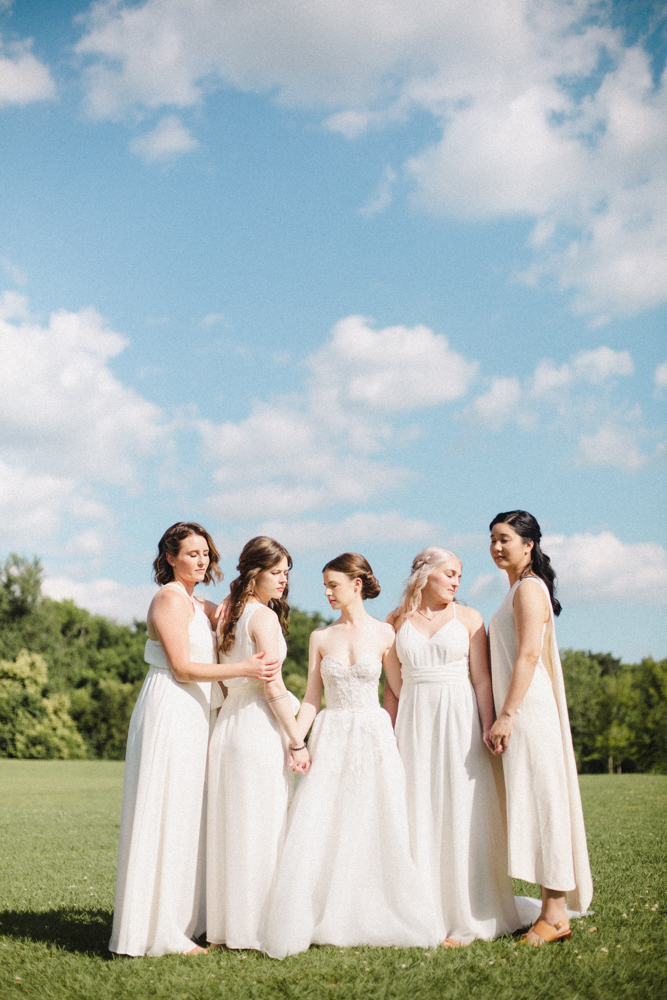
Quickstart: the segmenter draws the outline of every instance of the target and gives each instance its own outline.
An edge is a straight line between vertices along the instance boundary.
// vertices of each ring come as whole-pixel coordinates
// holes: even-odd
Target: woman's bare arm
[[[273,679],[264,683],[264,690],[267,702],[276,720],[287,735],[291,747],[301,746],[303,742],[299,737],[299,728],[293,711],[290,697],[282,677],[280,669]],[[279,659],[280,624],[276,614],[270,609],[261,607],[253,613],[248,626],[249,635],[258,647],[263,649],[272,657]],[[290,751],[297,765],[305,766],[310,759],[306,748],[300,751]]]
[[[309,642],[309,662],[307,688],[297,718],[299,738],[303,741],[311,727],[316,716],[320,709],[322,693],[322,681],[320,667],[322,653],[319,648],[319,642],[321,629],[316,629],[311,634]]]
[[[169,588],[162,588],[154,598],[149,609],[149,621],[160,642],[175,679],[181,683],[224,680],[236,676],[248,676],[264,680],[266,675],[273,677],[279,662],[276,656],[274,661],[264,653],[249,657],[237,664],[205,664],[191,661],[190,654],[189,626],[192,616],[191,606],[181,593]]]
[[[481,615],[473,609],[468,609],[466,616],[468,620],[467,625],[470,636],[470,651],[469,662],[471,682],[474,690],[481,724],[483,732],[483,740],[492,752],[494,747],[490,739],[489,734],[494,721],[494,707],[492,686],[488,663],[488,647],[486,631]]]
[[[514,717],[530,686],[542,649],[543,626],[550,616],[545,595],[540,585],[531,586],[524,580],[517,588],[513,602],[514,618],[517,637],[518,650],[504,703],[490,732],[490,738],[494,745],[496,754],[501,753],[507,747],[513,725]]]

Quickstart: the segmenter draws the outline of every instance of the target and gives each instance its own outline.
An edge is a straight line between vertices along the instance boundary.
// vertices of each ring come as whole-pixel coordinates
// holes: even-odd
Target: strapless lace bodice
[[[374,654],[363,656],[357,663],[347,666],[331,655],[327,654],[321,660],[321,674],[324,685],[326,704],[328,710],[362,711],[379,707],[378,687],[382,666],[381,658]]]

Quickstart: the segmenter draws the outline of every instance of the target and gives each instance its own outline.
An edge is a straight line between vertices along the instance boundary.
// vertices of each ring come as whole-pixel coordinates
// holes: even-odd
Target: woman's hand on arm
[[[545,595],[540,585],[523,581],[516,589],[513,605],[518,650],[504,704],[490,732],[490,738],[494,745],[494,753],[498,754],[507,748],[516,712],[520,706],[531,684],[542,649],[543,626],[550,617]]]
[[[487,635],[481,615],[473,609],[468,609],[467,613],[470,638],[469,664],[471,681],[475,694],[483,735],[483,740],[487,747],[493,752],[494,746],[489,734],[494,722],[494,705],[491,680],[488,663],[488,648]]]

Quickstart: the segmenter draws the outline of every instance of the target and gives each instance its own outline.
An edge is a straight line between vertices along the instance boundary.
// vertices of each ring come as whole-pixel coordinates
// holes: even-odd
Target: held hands
[[[271,657],[264,650],[249,657],[243,661],[244,667],[244,676],[265,682],[269,682],[275,679],[280,672],[281,666],[279,659]]]
[[[306,773],[310,769],[311,763],[310,753],[305,745],[300,749],[292,749],[290,746],[289,764],[291,768],[295,773],[300,774]]]
[[[501,754],[507,748],[510,736],[513,726],[513,717],[501,713],[489,731],[488,735],[492,751],[496,756]]]

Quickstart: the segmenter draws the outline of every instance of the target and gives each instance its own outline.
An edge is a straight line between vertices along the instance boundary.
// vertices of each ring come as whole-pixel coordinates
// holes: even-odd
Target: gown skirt
[[[576,766],[572,744],[562,671],[552,615],[544,627],[542,651],[529,688],[516,714],[508,746],[502,755],[507,801],[508,831],[508,871],[511,876],[556,890],[566,891],[568,911],[573,915],[585,912],[591,901],[593,890]],[[549,600],[546,584],[534,577],[526,577],[511,588],[501,606],[491,620],[489,630],[494,700],[498,712],[505,699],[518,649],[513,610],[513,598],[518,586],[541,586]]]
[[[169,953],[185,953],[195,947],[192,938],[205,930],[204,857],[206,761],[209,735],[210,683],[179,683],[174,679],[159,642],[147,640],[145,657],[152,665],[146,677],[131,718],[127,742],[113,928],[109,949],[119,954],[156,957]],[[203,610],[197,604],[194,622],[190,625],[191,653],[193,661],[213,663],[213,637]]]
[[[507,874],[507,844],[505,828],[502,766],[484,745],[474,690],[468,675],[469,635],[464,625],[454,617],[430,639],[426,639],[406,620],[397,634],[397,651],[401,664],[403,682],[396,724],[398,746],[406,772],[408,812],[412,853],[419,870],[434,894],[439,939],[448,937],[468,943],[476,938],[489,940],[514,931],[524,923],[517,909],[510,878]]]
[[[376,656],[365,658],[348,668],[329,655],[320,664],[328,707],[317,715],[309,743],[313,763],[309,772],[300,778],[288,818],[288,828],[263,935],[263,949],[274,959],[301,952],[311,945],[425,947],[437,945],[435,917],[427,889],[422,884],[410,854],[405,795],[405,776],[388,714],[379,706],[377,692],[382,662]]]
[[[238,677],[226,681],[227,695],[220,710],[209,746],[207,844],[207,940],[236,949],[257,949],[261,948],[260,929],[285,833],[288,806],[295,778],[288,765],[287,745],[266,700],[263,683],[248,678]],[[248,631],[249,620],[261,605],[250,601],[236,624],[234,644],[229,654],[220,659],[239,662],[257,651]],[[280,636],[280,660],[286,656],[285,642]],[[220,704],[216,685],[212,705]]]

